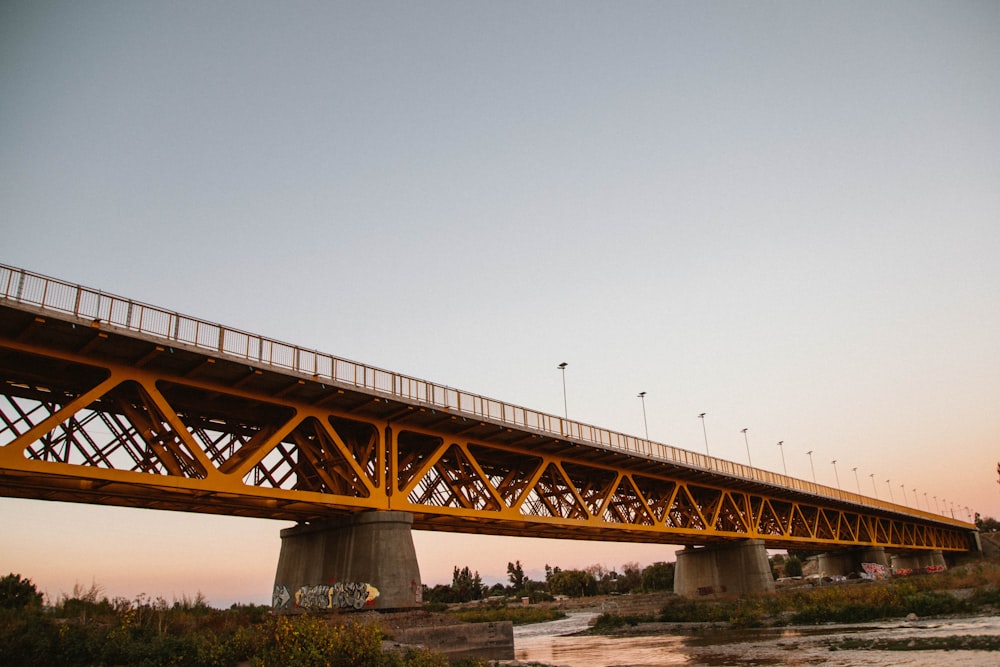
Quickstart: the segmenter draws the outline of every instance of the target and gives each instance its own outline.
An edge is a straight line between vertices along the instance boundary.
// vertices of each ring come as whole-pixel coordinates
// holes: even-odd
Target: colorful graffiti
[[[353,582],[336,582],[331,584],[301,586],[292,595],[287,586],[276,584],[272,598],[272,608],[276,610],[286,610],[294,607],[307,610],[326,610],[352,608],[359,609],[373,605],[379,594],[378,589],[368,583]]]
[[[863,572],[861,573],[861,577],[865,579],[882,580],[888,578],[888,569],[886,566],[876,563],[862,563]]]

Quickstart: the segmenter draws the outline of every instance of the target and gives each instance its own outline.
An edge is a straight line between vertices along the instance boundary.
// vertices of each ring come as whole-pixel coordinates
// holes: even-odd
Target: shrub
[[[38,592],[35,586],[30,579],[23,578],[18,574],[12,573],[0,579],[0,609],[23,609],[29,607],[40,607],[42,600],[42,594]]]
[[[297,617],[279,616],[269,620],[265,626],[267,639],[260,657],[253,659],[252,664],[261,667],[283,667],[290,664],[299,667],[379,667],[390,664],[390,657],[381,652],[382,632],[376,625],[362,625],[355,623],[344,626],[334,626],[315,616],[303,615]]]
[[[800,577],[803,573],[802,562],[796,557],[792,556],[787,559],[784,564],[784,572],[786,577]]]

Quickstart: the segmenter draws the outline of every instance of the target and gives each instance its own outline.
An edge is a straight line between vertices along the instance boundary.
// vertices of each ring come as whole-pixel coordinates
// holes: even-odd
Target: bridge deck
[[[972,524],[583,424],[301,348],[0,265],[0,471],[0,494],[307,521],[362,509],[403,509],[414,513],[417,528],[458,531],[689,544],[756,537],[775,547],[874,544],[905,548],[968,549]]]

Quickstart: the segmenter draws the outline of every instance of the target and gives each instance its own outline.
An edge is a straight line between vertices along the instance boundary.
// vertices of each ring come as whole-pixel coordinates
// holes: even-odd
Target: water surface
[[[573,613],[560,621],[514,628],[515,658],[519,661],[571,667],[653,667],[676,665],[702,666],[827,665],[834,667],[872,666],[955,667],[979,667],[985,665],[1000,665],[1000,652],[961,650],[941,651],[831,650],[844,638],[901,640],[941,637],[1000,636],[1000,617],[967,617],[874,623],[847,626],[831,625],[752,629],[709,629],[691,634],[666,633],[649,636],[606,637],[602,636],[565,636],[586,629],[597,613]]]

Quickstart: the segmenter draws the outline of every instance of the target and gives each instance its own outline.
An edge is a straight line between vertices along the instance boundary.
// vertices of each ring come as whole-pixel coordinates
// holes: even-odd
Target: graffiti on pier
[[[368,583],[354,582],[336,582],[331,584],[301,586],[292,594],[286,585],[275,584],[272,600],[272,607],[277,610],[284,610],[295,608],[310,610],[325,610],[351,608],[358,609],[373,605],[379,594],[378,589]]]
[[[863,572],[861,574],[862,579],[879,580],[885,580],[888,576],[888,568],[882,564],[876,563],[862,563]]]

